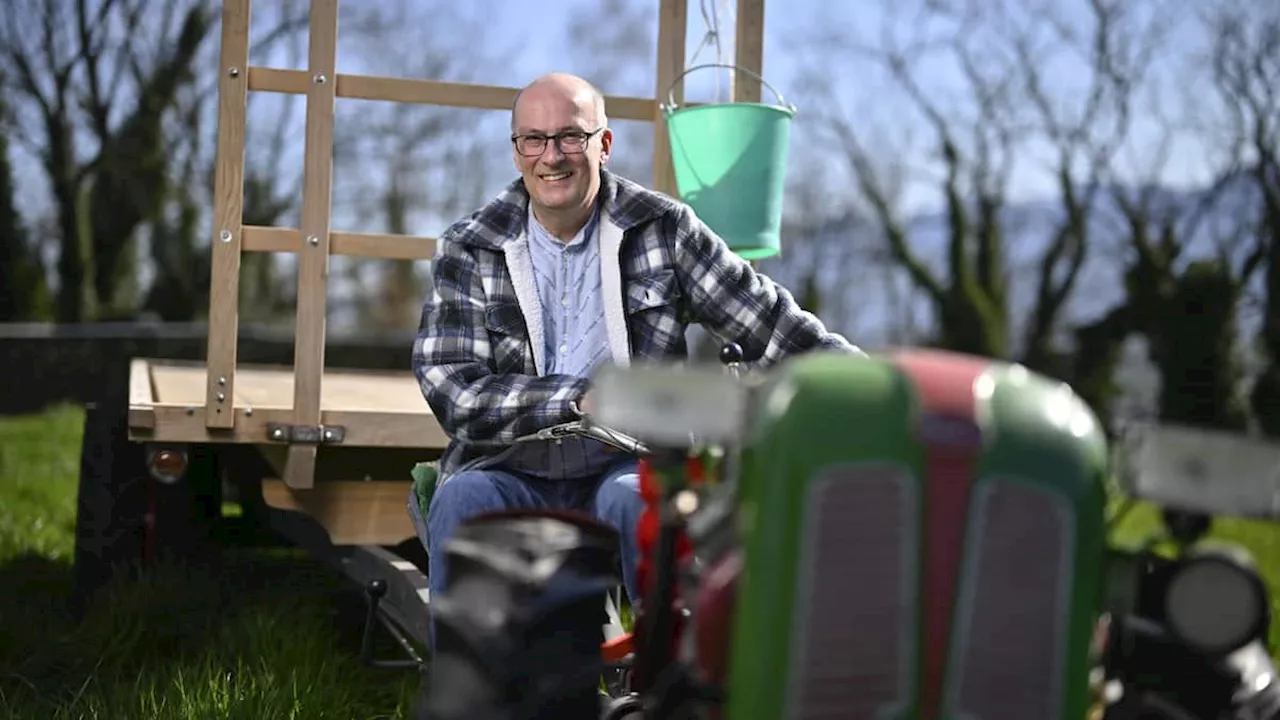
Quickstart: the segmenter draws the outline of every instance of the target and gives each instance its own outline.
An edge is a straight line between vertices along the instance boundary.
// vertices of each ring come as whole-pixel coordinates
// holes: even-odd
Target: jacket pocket
[[[681,295],[674,270],[663,270],[658,272],[630,279],[627,286],[627,313],[630,315],[665,306],[677,306]]]
[[[685,353],[685,331],[687,326],[682,313],[682,294],[674,270],[663,270],[658,272],[629,279],[625,293],[627,322],[633,356],[659,360],[674,356],[678,357]]]

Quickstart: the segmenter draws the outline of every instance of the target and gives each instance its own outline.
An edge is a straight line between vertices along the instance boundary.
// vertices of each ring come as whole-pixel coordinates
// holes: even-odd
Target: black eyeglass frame
[[[566,154],[578,154],[585,151],[591,139],[606,129],[602,127],[589,132],[578,130],[564,131],[551,135],[546,135],[537,133],[521,134],[513,134],[510,138],[518,153],[526,157],[536,157],[546,152],[549,142],[555,142],[561,153]],[[576,140],[580,137],[581,147],[571,150],[566,147],[564,141],[571,138]],[[536,141],[540,144],[536,152],[521,146],[531,141]]]

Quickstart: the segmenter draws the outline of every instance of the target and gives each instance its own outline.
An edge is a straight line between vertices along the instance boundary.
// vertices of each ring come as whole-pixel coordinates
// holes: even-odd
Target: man
[[[433,265],[434,293],[424,307],[412,363],[427,402],[451,441],[440,463],[440,480],[425,519],[414,517],[427,549],[440,548],[461,522],[480,513],[518,507],[545,507],[585,510],[619,531],[626,589],[633,602],[637,598],[635,525],[642,510],[635,460],[588,439],[512,445],[517,438],[591,412],[589,375],[600,362],[686,357],[685,327],[694,320],[722,339],[740,343],[748,365],[769,366],[794,353],[820,348],[858,352],[798,306],[789,293],[755,271],[694,216],[688,206],[603,170],[613,149],[602,95],[582,78],[556,72],[535,80],[518,94],[511,113],[514,162],[521,176],[491,203],[445,230]],[[446,581],[443,552],[430,552],[429,589],[439,591]]]

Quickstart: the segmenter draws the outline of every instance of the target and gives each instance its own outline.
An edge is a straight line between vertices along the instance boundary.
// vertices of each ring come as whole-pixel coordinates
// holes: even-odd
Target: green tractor
[[[650,510],[640,526],[642,597],[630,632],[616,637],[602,608],[619,576],[610,531],[572,514],[512,513],[476,518],[450,544],[451,586],[432,602],[440,635],[429,678],[428,718],[633,718],[942,720],[1280,718],[1280,689],[1264,644],[1269,620],[1265,587],[1239,553],[1202,550],[1199,543],[1214,513],[1256,514],[1257,507],[1226,506],[1212,493],[1194,488],[1170,458],[1186,447],[1200,447],[1202,464],[1250,455],[1254,485],[1273,484],[1280,451],[1268,446],[1191,431],[1156,427],[1126,438],[1120,467],[1094,415],[1069,388],[1015,365],[937,351],[908,350],[871,357],[811,353],[758,376],[738,377],[739,350],[729,346],[721,357],[731,368],[637,366],[605,369],[595,380],[596,414],[582,423],[552,431],[587,433],[642,455],[641,486]],[[1162,503],[1175,552],[1108,550],[1105,483],[1113,469],[1122,471],[1133,492]]]

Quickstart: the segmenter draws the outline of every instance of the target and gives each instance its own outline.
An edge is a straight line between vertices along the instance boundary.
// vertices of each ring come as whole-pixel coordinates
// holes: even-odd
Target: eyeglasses
[[[546,150],[548,141],[555,141],[561,153],[568,154],[583,153],[590,139],[604,130],[603,127],[590,132],[578,131],[567,131],[552,135],[531,134],[517,135],[512,135],[511,139],[520,154],[527,157],[535,157],[541,155]]]

